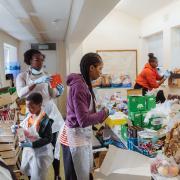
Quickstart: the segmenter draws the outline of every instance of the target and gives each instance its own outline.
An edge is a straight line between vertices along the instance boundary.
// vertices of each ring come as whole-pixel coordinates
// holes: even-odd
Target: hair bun
[[[152,53],[148,53],[149,58],[154,58],[154,54]]]

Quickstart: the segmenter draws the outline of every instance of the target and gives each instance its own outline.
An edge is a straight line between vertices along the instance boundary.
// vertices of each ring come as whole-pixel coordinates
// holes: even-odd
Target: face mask
[[[32,74],[37,75],[41,74],[43,71],[42,69],[38,70],[37,70],[33,68],[31,70]]]

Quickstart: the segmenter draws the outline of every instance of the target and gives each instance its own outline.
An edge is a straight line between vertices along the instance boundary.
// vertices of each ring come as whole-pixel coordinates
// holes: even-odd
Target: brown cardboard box
[[[127,95],[130,96],[141,96],[142,94],[142,89],[130,89],[128,90],[127,91]]]
[[[180,87],[180,79],[177,79],[177,87]]]
[[[15,101],[17,98],[18,97],[17,92],[12,93],[14,94],[7,93],[0,95],[0,106],[4,106],[12,103],[15,102]]]
[[[103,151],[95,153],[94,157],[94,161],[95,169],[100,168],[101,164],[102,164],[107,152],[108,151]]]

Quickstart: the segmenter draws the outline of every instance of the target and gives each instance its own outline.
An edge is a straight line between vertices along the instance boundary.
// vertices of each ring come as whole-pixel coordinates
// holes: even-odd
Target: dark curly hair
[[[157,57],[155,57],[153,53],[150,53],[148,54],[149,58],[149,63],[152,62],[157,61]]]
[[[36,54],[41,54],[41,52],[35,49],[31,49],[27,50],[24,54],[24,61],[27,65],[31,65],[32,56]]]
[[[42,103],[43,102],[43,98],[41,94],[39,93],[34,92],[30,94],[26,99],[28,101],[30,101],[37,105]]]

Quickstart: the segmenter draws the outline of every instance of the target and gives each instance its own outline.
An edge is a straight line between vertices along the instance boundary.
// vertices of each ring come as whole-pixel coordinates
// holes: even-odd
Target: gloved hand
[[[109,113],[109,115],[111,115],[115,114],[116,110],[111,107],[108,107]]]
[[[44,75],[44,76],[41,77],[33,81],[34,83],[34,84],[47,83],[51,80],[50,79],[49,76]]]
[[[62,95],[62,94],[64,90],[64,86],[62,84],[58,84],[56,87],[57,91],[58,89],[58,94],[59,96]]]
[[[20,127],[17,125],[12,125],[11,128],[12,133],[15,134],[17,129]]]
[[[32,147],[32,142],[19,142],[19,146],[22,147]]]
[[[169,78],[171,74],[170,71],[166,70],[164,73],[164,77],[167,78]]]

